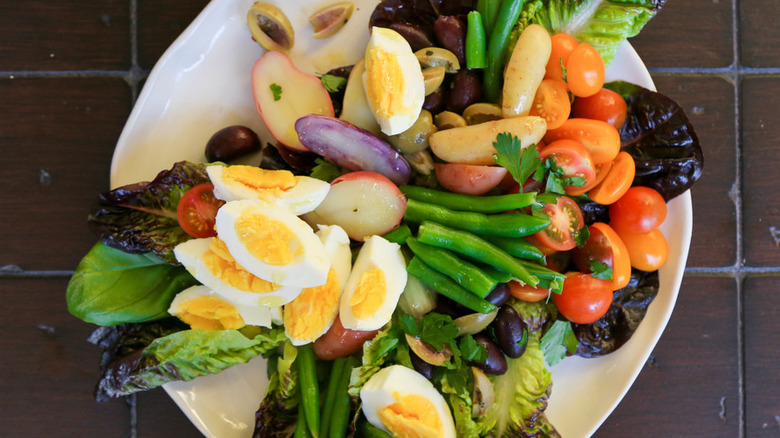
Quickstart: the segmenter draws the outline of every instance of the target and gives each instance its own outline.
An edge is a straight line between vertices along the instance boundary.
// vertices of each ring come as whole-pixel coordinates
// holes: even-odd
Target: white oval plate
[[[153,69],[118,141],[111,167],[112,187],[151,179],[160,171],[181,160],[203,161],[205,144],[213,133],[224,126],[242,124],[252,128],[269,142],[271,137],[258,114],[252,97],[249,73],[253,64],[264,52],[252,39],[246,23],[246,14],[253,0],[213,0],[166,52]],[[593,434],[624,396],[639,373],[667,324],[676,300],[687,258],[692,230],[691,195],[687,192],[669,203],[668,216],[662,228],[669,244],[669,260],[660,273],[660,289],[643,322],[630,341],[615,353],[598,359],[568,358],[552,368],[554,386],[547,413],[550,420],[564,437],[585,437]],[[169,383],[163,387],[186,415],[205,436],[215,438],[250,438],[254,427],[254,414],[263,396],[267,381],[264,360],[257,358],[244,365],[236,366],[222,373],[184,382]],[[327,0],[272,0],[285,11],[296,31],[295,51],[292,56],[297,68],[313,73],[323,73],[333,67],[352,64],[361,57],[368,38],[367,20],[377,0],[358,0],[352,18],[341,31],[329,39],[317,41],[310,38],[312,32],[307,20],[310,13],[331,2]],[[640,58],[628,43],[623,43],[607,73],[607,80],[626,80],[654,90],[654,84]]]

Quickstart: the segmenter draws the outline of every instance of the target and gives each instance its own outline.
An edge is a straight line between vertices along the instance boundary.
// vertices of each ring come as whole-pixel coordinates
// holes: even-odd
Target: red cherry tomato
[[[603,87],[605,75],[605,68],[603,60],[597,50],[587,43],[581,43],[572,51],[566,64],[567,73],[566,77],[570,92],[578,97],[586,97],[594,95]]]
[[[610,124],[619,130],[623,125],[627,117],[627,105],[624,99],[616,92],[606,88],[602,88],[594,95],[587,97],[579,97],[575,99],[572,108],[572,117],[600,120]]]
[[[585,193],[592,188],[596,186],[602,182],[610,170],[612,165],[612,161],[604,163],[596,164],[594,165],[595,171],[596,176],[594,181],[589,187],[579,188],[575,190],[567,191],[567,194],[571,196],[579,196]]]
[[[224,201],[217,199],[213,193],[214,188],[213,184],[207,183],[194,186],[183,195],[177,206],[177,215],[178,223],[186,233],[192,237],[197,238],[213,237],[217,235],[215,228],[215,220],[217,211],[224,203]]]
[[[530,115],[544,118],[547,124],[547,129],[554,129],[560,127],[569,117],[571,110],[571,104],[566,83],[559,79],[544,79],[537,89],[530,111]]]
[[[655,229],[662,224],[666,217],[667,213],[667,206],[662,195],[652,188],[640,186],[636,186],[628,189],[625,194],[609,207],[610,222],[613,228],[633,232],[647,232]]]
[[[584,225],[584,221],[581,209],[575,201],[566,196],[560,196],[557,200],[556,204],[544,204],[542,211],[550,217],[550,225],[544,230],[535,233],[536,238],[544,245],[552,249],[559,251],[567,251],[576,247],[575,235],[581,230]]]
[[[640,233],[633,233],[620,230],[618,234],[625,244],[633,267],[643,271],[655,271],[664,265],[668,257],[668,245],[665,238],[659,229],[655,229],[648,232]]]
[[[591,200],[603,205],[609,205],[615,202],[623,196],[628,190],[633,182],[636,170],[634,158],[627,152],[621,151],[614,161],[609,171],[601,183],[592,188],[588,193]]]
[[[563,80],[564,76],[562,67],[566,65],[572,52],[579,44],[573,36],[565,33],[561,33],[551,36],[551,54],[546,66],[545,79],[550,78]]]
[[[610,281],[596,278],[589,274],[576,273],[576,274],[566,276],[561,294],[553,294],[554,302],[562,315],[572,322],[580,324],[588,324],[596,321],[607,313],[611,303],[613,295]]]
[[[631,272],[631,263],[629,253],[624,243],[617,233],[608,224],[597,222],[589,226],[589,238],[585,245],[572,251],[572,258],[576,267],[581,271],[587,273],[591,271],[590,262],[594,260],[603,263],[612,269],[612,290],[618,290],[629,284]]]
[[[562,170],[566,178],[575,177],[584,178],[584,184],[580,186],[574,185],[568,185],[564,186],[564,190],[568,193],[581,189],[588,189],[593,186],[596,178],[596,174],[590,153],[581,143],[575,140],[567,139],[560,139],[549,144],[540,152],[539,157],[543,161],[550,157],[554,160],[556,166]]]
[[[509,291],[512,296],[520,300],[528,302],[537,302],[548,298],[551,290],[539,287],[535,287],[513,280],[507,283]]]

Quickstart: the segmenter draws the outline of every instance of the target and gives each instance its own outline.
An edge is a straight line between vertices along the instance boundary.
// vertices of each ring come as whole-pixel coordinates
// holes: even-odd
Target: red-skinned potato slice
[[[333,116],[334,110],[330,96],[318,77],[302,72],[295,67],[289,57],[281,52],[269,51],[254,64],[251,74],[254,99],[258,110],[266,125],[277,140],[291,149],[302,151],[309,151],[301,143],[294,128],[294,122],[304,115],[314,114]]]
[[[365,342],[372,339],[379,330],[369,331],[364,331],[352,330],[344,328],[339,318],[337,317],[330,329],[313,343],[313,350],[316,356],[323,360],[333,360],[340,357],[345,357],[355,353],[360,350]]]
[[[435,174],[438,181],[443,187],[452,192],[473,195],[481,195],[491,190],[499,185],[507,174],[507,169],[500,166],[490,166],[449,163],[444,164],[435,163]]]

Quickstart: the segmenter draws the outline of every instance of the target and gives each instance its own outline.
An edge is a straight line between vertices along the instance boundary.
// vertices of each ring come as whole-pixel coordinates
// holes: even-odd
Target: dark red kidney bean
[[[461,114],[465,108],[474,103],[480,102],[482,98],[482,92],[480,76],[476,71],[461,68],[453,77],[448,93],[445,108],[450,111]]]
[[[486,374],[495,375],[501,375],[507,372],[508,367],[506,359],[500,349],[490,338],[486,333],[482,332],[474,336],[475,341],[486,348],[488,356],[485,363],[475,363],[472,365],[476,366]]]
[[[435,34],[440,46],[450,51],[455,54],[462,68],[465,68],[465,42],[467,30],[465,23],[455,16],[446,16],[442,15],[437,18],[433,27]]]
[[[423,108],[435,115],[443,111],[446,95],[446,88],[443,86],[439,86],[434,92],[426,96],[423,104]]]
[[[506,283],[499,283],[485,298],[485,300],[493,304],[497,307],[501,307],[505,304],[508,299],[510,295],[509,288]]]
[[[292,168],[305,171],[310,171],[316,164],[315,160],[320,156],[312,152],[298,151],[289,148],[279,143],[277,143],[276,147],[282,157]]]
[[[416,52],[421,49],[434,46],[434,35],[420,26],[403,22],[394,22],[388,27],[391,29],[399,33],[409,44],[412,50]]]
[[[512,306],[504,305],[500,309],[492,325],[497,342],[499,347],[504,354],[511,358],[518,358],[523,355],[526,350],[528,337],[528,333],[526,325],[524,321]]]
[[[221,129],[212,135],[206,144],[205,153],[208,162],[222,161],[227,162],[237,159],[257,151],[261,149],[261,143],[256,133],[251,129],[245,126],[239,125],[233,125]]]
[[[426,362],[420,358],[412,351],[409,352],[412,364],[415,370],[425,377],[429,380],[433,380],[433,376],[434,366]]]

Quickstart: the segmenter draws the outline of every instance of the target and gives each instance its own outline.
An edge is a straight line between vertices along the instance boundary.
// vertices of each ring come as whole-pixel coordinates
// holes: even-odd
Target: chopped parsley
[[[323,74],[320,79],[323,85],[329,93],[335,93],[341,91],[345,87],[347,83],[347,79],[342,77],[328,74]]]
[[[469,335],[458,338],[459,331],[450,316],[434,312],[430,312],[417,321],[410,315],[404,315],[399,318],[399,325],[406,334],[420,339],[436,350],[440,351],[446,349],[452,353],[452,359],[443,365],[448,368],[455,369],[460,368],[462,359],[474,362],[483,363],[487,358],[487,351],[485,347],[477,342]]]
[[[591,260],[590,265],[591,275],[594,277],[599,279],[612,280],[612,268],[605,264],[597,260]]]
[[[281,99],[282,91],[282,87],[279,85],[275,83],[271,83],[269,87],[273,95],[274,101],[278,101]]]
[[[495,163],[506,168],[516,182],[522,186],[527,180],[533,176],[536,181],[541,181],[544,175],[544,167],[542,161],[538,158],[539,154],[535,144],[530,145],[524,148],[518,138],[507,132],[497,134],[496,140],[493,145],[497,152],[493,156]]]
[[[541,348],[545,358],[547,365],[551,367],[559,362],[569,354],[573,354],[576,350],[578,343],[577,339],[570,322],[563,320],[556,320],[550,328],[541,339]]]

